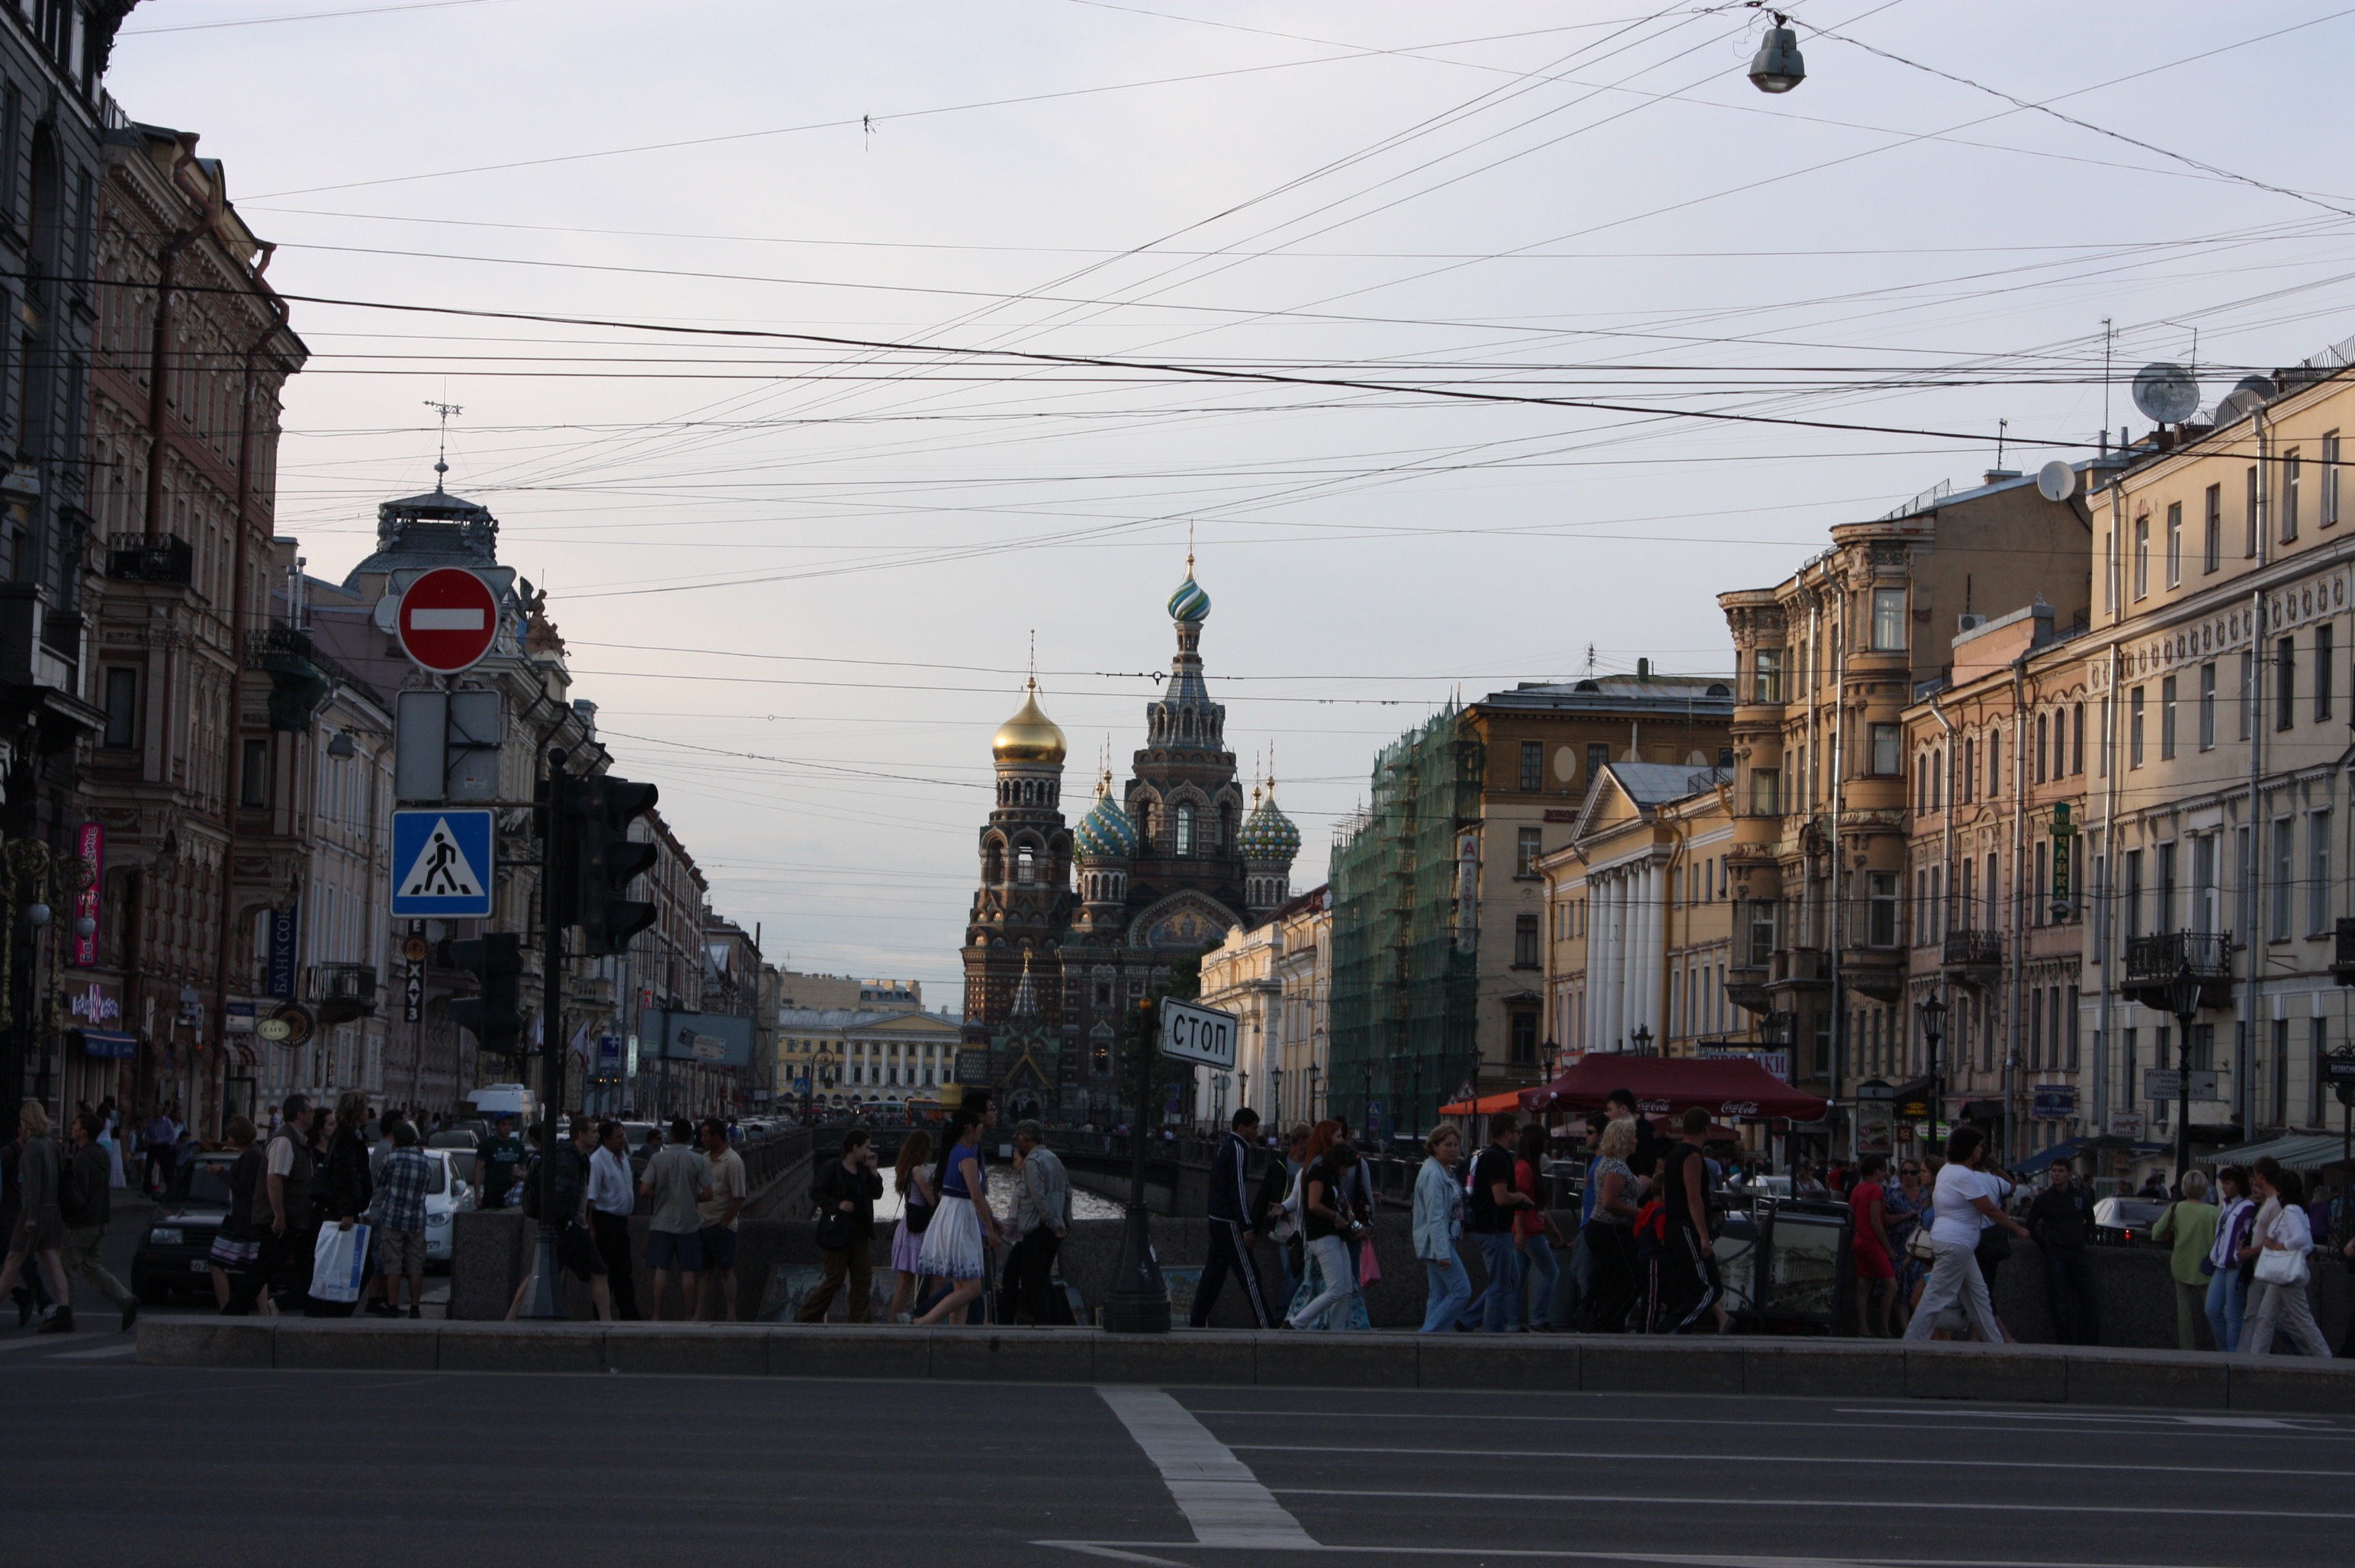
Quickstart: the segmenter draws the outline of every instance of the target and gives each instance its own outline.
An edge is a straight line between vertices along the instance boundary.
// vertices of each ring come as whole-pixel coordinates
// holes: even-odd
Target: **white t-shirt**
[[[1931,1232],[1933,1241],[1976,1246],[1980,1232],[1992,1222],[1974,1206],[1974,1199],[1987,1198],[2001,1208],[2012,1190],[2010,1184],[1995,1176],[1950,1162],[1940,1169],[1933,1195],[1934,1219]]]

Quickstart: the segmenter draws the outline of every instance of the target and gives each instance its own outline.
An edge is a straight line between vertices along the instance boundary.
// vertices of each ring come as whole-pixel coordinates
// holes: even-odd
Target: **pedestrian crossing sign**
[[[391,912],[396,917],[486,918],[493,912],[491,881],[494,832],[490,810],[418,809],[393,812],[391,864],[395,871]]]

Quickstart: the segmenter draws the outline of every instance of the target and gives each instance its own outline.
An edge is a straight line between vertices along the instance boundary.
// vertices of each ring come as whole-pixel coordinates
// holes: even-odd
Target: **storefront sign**
[[[2073,1084],[2041,1084],[2034,1087],[2031,1115],[2034,1118],[2058,1120],[2073,1119],[2077,1114],[2077,1091]]]
[[[256,1026],[256,1010],[254,1003],[231,1001],[225,1005],[225,1031],[230,1035],[245,1035],[253,1033]]]
[[[104,827],[97,822],[84,822],[77,830],[76,855],[88,868],[89,884],[74,897],[75,926],[71,932],[68,963],[73,966],[87,967],[97,964],[99,954],[99,923],[101,908],[101,875],[103,868]],[[90,922],[89,934],[80,934],[79,927],[83,920]]]
[[[109,993],[107,987],[93,981],[83,990],[69,996],[69,1013],[75,1019],[92,1025],[102,1025],[121,1019],[123,1013],[120,999]]]
[[[265,992],[273,998],[293,999],[296,994],[299,904],[269,911],[268,955]]]

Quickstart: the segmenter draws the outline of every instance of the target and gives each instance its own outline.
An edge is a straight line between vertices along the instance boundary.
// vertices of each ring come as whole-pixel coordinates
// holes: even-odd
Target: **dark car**
[[[227,1175],[238,1156],[224,1152],[202,1154],[180,1166],[133,1259],[131,1286],[141,1301],[157,1305],[175,1296],[211,1293],[208,1256],[216,1233],[231,1203]]]

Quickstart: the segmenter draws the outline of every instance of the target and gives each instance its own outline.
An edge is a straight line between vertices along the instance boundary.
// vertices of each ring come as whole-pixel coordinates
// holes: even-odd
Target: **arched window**
[[[1181,805],[1177,807],[1175,831],[1175,853],[1180,856],[1191,856],[1194,852],[1194,810],[1190,805]]]
[[[1184,711],[1181,718],[1181,733],[1184,737],[1190,738],[1194,735],[1194,715],[1190,709]]]
[[[1030,885],[1036,881],[1035,856],[1031,847],[1025,845],[1017,849],[1017,882],[1023,885]]]
[[[1004,880],[1003,845],[993,842],[988,846],[986,856],[985,882],[990,885],[1000,885]]]

